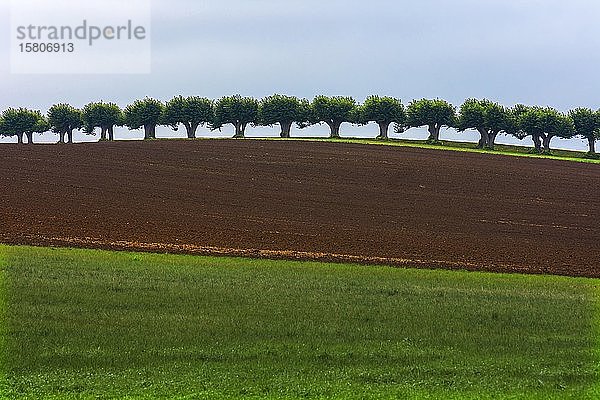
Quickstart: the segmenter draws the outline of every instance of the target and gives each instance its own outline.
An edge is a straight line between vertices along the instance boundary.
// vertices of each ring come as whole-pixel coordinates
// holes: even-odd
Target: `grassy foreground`
[[[0,246],[0,271],[4,279],[3,360],[0,390],[4,398],[187,398],[211,399],[308,398],[373,399],[402,398],[476,399],[509,398],[560,399],[600,399],[599,306],[599,280],[440,271],[428,271],[313,263],[108,252],[99,251]]]

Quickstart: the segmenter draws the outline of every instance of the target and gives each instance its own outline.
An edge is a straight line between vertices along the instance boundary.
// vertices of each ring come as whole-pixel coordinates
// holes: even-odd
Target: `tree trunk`
[[[535,134],[531,136],[534,143],[534,147],[536,152],[541,154],[542,148],[541,138],[539,134]]]
[[[483,149],[487,147],[489,143],[489,134],[487,130],[487,129],[482,128],[478,128],[477,131],[478,131],[480,135],[480,139],[477,146],[478,149]]]
[[[144,126],[145,136],[144,140],[155,139],[156,137],[156,125],[152,125],[150,124]]]
[[[22,144],[24,143],[23,140],[23,134],[21,133],[16,135],[18,139],[18,144]]]
[[[107,128],[105,127],[101,127],[101,136],[100,140],[103,141],[107,140]]]
[[[234,122],[235,132],[234,138],[244,138],[244,132],[245,128],[241,122],[236,122],[235,124]]]
[[[589,148],[589,153],[591,154],[595,154],[595,144],[596,140],[595,137],[591,136],[589,138],[588,136]]]
[[[187,138],[190,139],[195,139],[196,137],[196,132],[199,125],[198,123],[184,123],[185,126],[187,134]]]
[[[497,132],[493,132],[493,131],[489,133],[488,140],[487,148],[491,150],[495,150],[495,141],[498,134]]]
[[[543,141],[544,153],[550,153],[551,151],[550,145],[551,139],[554,137],[551,135],[544,135],[543,137]]]
[[[65,142],[65,132],[59,132],[59,144],[64,144]]]
[[[438,141],[439,143],[439,138],[441,127],[440,127],[436,125],[429,125],[428,130],[430,135],[428,139],[428,141],[437,143]]]
[[[340,130],[341,122],[338,122],[335,121],[331,122],[327,122],[330,128],[330,138],[340,138]]]
[[[72,144],[73,142],[73,130],[69,130],[68,132],[67,130],[68,143]]]
[[[33,140],[33,133],[26,133],[27,138],[28,140],[28,144],[32,144],[34,143]]]
[[[107,128],[108,134],[108,139],[109,141],[113,141],[114,139],[114,128],[115,127],[111,126]]]
[[[290,121],[280,122],[281,128],[280,137],[283,138],[290,138],[291,127],[293,122]]]
[[[389,139],[388,134],[390,122],[380,122],[378,123],[380,132],[378,137],[376,138],[379,139],[383,140],[387,140]]]

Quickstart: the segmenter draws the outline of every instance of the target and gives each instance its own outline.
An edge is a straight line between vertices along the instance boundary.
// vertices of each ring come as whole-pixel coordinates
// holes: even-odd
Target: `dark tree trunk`
[[[18,140],[18,144],[22,144],[24,143],[23,138],[23,134],[21,133],[22,134],[18,134],[16,135]]]
[[[101,127],[101,136],[100,140],[103,141],[107,140],[107,128],[105,127]]]
[[[531,136],[534,143],[534,147],[536,152],[541,153],[542,149],[541,137],[537,134],[535,134]]]
[[[108,139],[109,141],[113,141],[114,139],[114,128],[115,127],[111,126],[107,128],[108,134]]]
[[[71,130],[67,131],[67,133],[68,143],[72,144],[73,142],[73,130]]]
[[[439,138],[441,127],[436,125],[429,125],[428,130],[430,135],[428,141],[435,142],[439,142]]]
[[[477,148],[482,149],[486,148],[488,146],[489,140],[489,134],[487,130],[488,129],[478,128],[477,131],[478,131],[480,135],[480,139],[478,143]]]
[[[33,133],[26,133],[26,135],[28,140],[28,144],[34,144],[33,139]]]
[[[65,132],[59,132],[59,144],[64,144],[65,142]]]
[[[198,123],[185,123],[184,125],[186,129],[188,139],[195,139],[196,137],[196,132],[199,125]]]
[[[236,122],[235,124],[234,122],[235,132],[234,138],[244,138],[245,125],[240,122]]]
[[[378,123],[380,132],[378,137],[376,138],[379,139],[384,140],[388,140],[389,137],[388,136],[389,127],[390,123],[388,122],[380,122]]]
[[[340,138],[340,130],[341,122],[338,122],[335,121],[331,122],[327,122],[330,128],[330,138]]]
[[[490,132],[488,138],[488,143],[487,145],[488,149],[493,150],[495,150],[495,141],[498,134],[497,132]]]
[[[280,122],[281,128],[280,137],[283,138],[290,138],[291,127],[293,122],[290,121]]]
[[[544,135],[543,137],[543,141],[544,153],[549,153],[551,152],[550,143],[553,137],[552,135]]]
[[[145,136],[144,140],[155,139],[156,137],[156,125],[149,124],[144,126]]]
[[[595,154],[595,144],[596,140],[595,137],[591,136],[589,138],[588,136],[589,148],[589,153],[591,154]]]

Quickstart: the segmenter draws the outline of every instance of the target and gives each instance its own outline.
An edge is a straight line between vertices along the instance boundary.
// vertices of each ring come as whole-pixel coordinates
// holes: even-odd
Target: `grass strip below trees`
[[[6,398],[34,399],[105,398],[295,399],[299,398],[372,399],[401,398],[474,399],[522,398],[535,399],[599,399],[599,281],[593,279],[400,269],[351,265],[44,248],[0,246],[0,254],[7,254],[7,319],[2,321],[7,331],[7,377],[0,387]]]
[[[567,150],[553,150],[551,154],[540,154],[532,153],[530,147],[497,144],[494,150],[476,149],[476,144],[469,142],[447,141],[443,141],[443,144],[430,144],[423,140],[396,139],[380,140],[369,138],[341,138],[337,139],[325,138],[288,138],[284,139],[278,138],[263,138],[249,137],[246,139],[261,140],[286,140],[315,141],[377,145],[408,147],[420,148],[438,150],[503,155],[510,156],[536,158],[578,162],[585,163],[600,164],[600,160],[596,159],[585,158],[587,153],[583,152]]]

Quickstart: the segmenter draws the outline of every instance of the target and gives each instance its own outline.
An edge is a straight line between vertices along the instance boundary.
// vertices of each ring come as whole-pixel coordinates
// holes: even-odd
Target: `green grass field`
[[[33,399],[91,398],[272,399],[390,399],[401,398],[480,399],[517,398],[550,399],[600,399],[599,280],[570,278],[401,269],[314,263],[107,252],[99,251],[0,246],[0,271],[3,278],[2,367],[1,389],[4,398]]]

